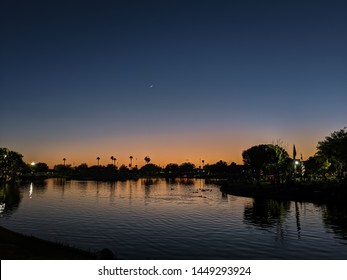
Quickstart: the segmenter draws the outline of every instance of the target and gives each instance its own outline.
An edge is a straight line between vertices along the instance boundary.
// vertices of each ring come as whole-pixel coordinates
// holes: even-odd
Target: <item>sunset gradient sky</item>
[[[164,165],[170,162],[182,163],[188,160],[198,165],[202,158],[207,164],[220,160],[242,162],[241,152],[253,145],[280,142],[291,155],[293,143],[305,159],[314,154],[317,143],[332,132],[347,125],[347,2],[342,0],[312,1],[220,1],[216,0],[184,1],[175,0],[121,1],[27,1],[5,0],[0,3],[0,88],[1,100],[0,123],[0,147],[6,147],[23,154],[25,161],[47,162],[51,167],[66,158],[66,163],[76,165],[81,163],[96,164],[98,155],[102,165],[111,163],[110,156],[115,156],[120,164],[128,164],[130,154],[140,167],[145,163],[143,158],[148,155],[153,163]]]

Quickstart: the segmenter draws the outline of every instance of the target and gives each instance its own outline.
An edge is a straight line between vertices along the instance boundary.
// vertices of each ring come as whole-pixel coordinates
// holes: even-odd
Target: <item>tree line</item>
[[[107,180],[122,180],[141,177],[156,177],[160,176],[171,177],[189,177],[226,178],[237,181],[248,181],[258,183],[265,180],[277,184],[298,180],[316,181],[321,180],[332,180],[341,181],[346,180],[347,158],[347,128],[332,133],[323,140],[318,142],[316,154],[305,161],[295,159],[295,154],[291,158],[285,149],[279,145],[271,144],[262,144],[250,147],[242,152],[243,165],[239,165],[233,162],[229,164],[221,160],[213,164],[206,164],[198,167],[189,161],[179,165],[175,163],[169,163],[164,168],[150,162],[151,160],[147,155],[144,159],[146,164],[140,168],[133,166],[131,156],[129,166],[123,164],[118,168],[115,163],[116,157],[111,157],[113,163],[105,166],[100,166],[98,157],[98,165],[90,166],[84,163],[74,167],[65,163],[65,157],[63,164],[57,164],[51,171],[46,163],[40,162],[34,165],[25,164],[22,155],[6,148],[0,148],[0,181],[3,182],[17,179],[26,176],[55,176],[76,179]]]

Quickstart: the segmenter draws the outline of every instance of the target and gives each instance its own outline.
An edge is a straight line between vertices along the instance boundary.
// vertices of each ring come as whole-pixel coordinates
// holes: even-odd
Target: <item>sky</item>
[[[242,163],[242,151],[254,145],[273,143],[282,145],[291,156],[293,147],[306,159],[316,152],[317,143],[333,132],[347,126],[347,2],[331,0],[323,1],[265,1],[174,0],[80,1],[31,1],[1,0],[0,8],[0,145],[22,154],[26,162],[46,162],[50,167],[65,162],[74,166],[84,163],[95,165],[99,156],[101,165],[111,164],[111,156],[116,157],[119,165],[128,163],[131,155],[139,166],[145,165],[144,157],[149,155],[152,163],[159,164],[192,162],[198,166],[203,159],[207,163],[214,163],[219,160]]]

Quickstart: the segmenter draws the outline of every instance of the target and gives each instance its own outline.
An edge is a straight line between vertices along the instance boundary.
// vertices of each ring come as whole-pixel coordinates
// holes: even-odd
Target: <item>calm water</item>
[[[6,202],[5,209],[0,209],[0,225],[19,232],[50,240],[62,242],[87,250],[99,250],[106,247],[117,253],[120,258],[127,259],[347,259],[347,211],[345,207],[319,206],[309,203],[282,202],[271,200],[256,200],[222,194],[217,186],[207,183],[203,180],[179,180],[172,182],[161,179],[148,181],[144,180],[109,183],[77,181],[63,181],[55,179],[49,179],[40,184],[34,183],[16,188],[4,187],[0,188],[0,201]]]

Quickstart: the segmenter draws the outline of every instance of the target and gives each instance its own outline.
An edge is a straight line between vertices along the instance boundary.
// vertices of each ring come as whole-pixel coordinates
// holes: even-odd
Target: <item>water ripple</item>
[[[31,197],[27,196],[28,187],[21,189],[22,200],[14,212],[3,212],[0,218],[0,225],[28,234],[73,245],[88,250],[99,250],[106,247],[118,252],[121,257],[128,259],[308,259],[347,258],[346,226],[342,214],[340,220],[337,213],[347,213],[344,209],[338,211],[334,208],[322,207],[307,203],[281,202],[266,200],[261,201],[222,194],[217,186],[207,184],[202,180],[192,180],[192,185],[185,185],[180,182],[176,184],[168,184],[162,179],[147,187],[141,181],[133,182],[102,183],[74,181],[57,185],[54,180],[48,180],[45,189],[33,186]]]

